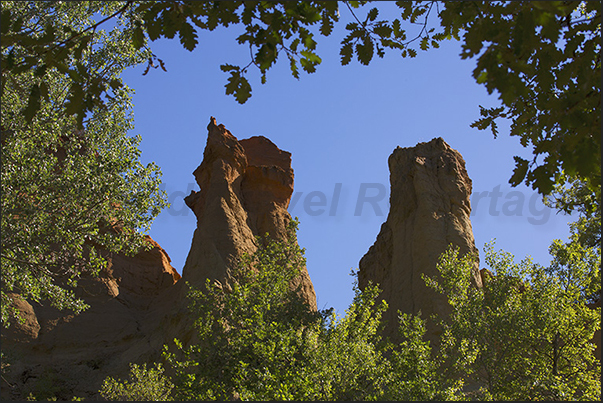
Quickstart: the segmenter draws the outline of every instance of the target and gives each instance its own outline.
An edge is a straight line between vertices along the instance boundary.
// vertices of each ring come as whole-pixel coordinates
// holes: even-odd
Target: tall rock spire
[[[194,234],[190,251],[183,269],[183,280],[200,285],[206,278],[228,281],[230,271],[242,254],[256,251],[255,237],[267,235],[274,239],[284,239],[287,235],[287,225],[291,219],[287,209],[293,190],[293,172],[290,153],[279,149],[274,143],[261,135],[238,141],[222,124],[218,125],[212,116],[208,128],[208,137],[202,163],[193,173],[200,188],[198,192],[193,191],[184,200],[197,216],[197,227]],[[317,297],[305,266],[298,281],[302,284],[302,297],[315,310]]]
[[[446,298],[426,286],[421,273],[433,277],[438,274],[436,264],[440,255],[451,244],[460,248],[461,255],[471,251],[477,253],[470,221],[470,199],[472,184],[465,168],[465,163],[460,153],[453,149],[441,138],[435,138],[429,142],[406,148],[397,147],[388,159],[391,186],[389,215],[382,226],[375,243],[360,261],[358,281],[361,290],[371,281],[378,284],[383,291],[381,296],[390,305],[383,318],[388,322],[385,334],[395,339],[398,321],[397,311],[416,314],[421,310],[423,319],[434,313],[446,314],[448,309]],[[475,285],[482,287],[477,263],[473,272]],[[428,325],[428,339],[435,340],[438,330]]]
[[[186,344],[195,338],[193,319],[188,313],[187,287],[171,264],[167,253],[155,242],[149,238],[152,249],[131,257],[120,254],[108,254],[107,265],[97,277],[88,276],[81,278],[75,291],[91,308],[78,315],[32,301],[25,301],[15,294],[13,298],[25,321],[16,323],[8,330],[2,329],[2,346],[15,354],[8,371],[3,373],[0,394],[4,400],[19,400],[31,390],[64,400],[77,396],[97,399],[102,382],[107,376],[126,377],[130,363],[150,362],[159,360],[164,345],[177,338]],[[186,198],[187,205],[194,211],[198,223],[183,273],[184,280],[199,286],[207,277],[228,282],[229,271],[243,253],[256,251],[254,236],[268,233],[272,238],[281,239],[287,236],[287,225],[291,218],[287,210],[293,187],[293,173],[290,153],[281,150],[265,137],[254,137],[240,142],[212,117],[208,128],[209,132],[202,164],[193,172],[201,189]],[[293,286],[301,285],[302,297],[316,310],[315,292],[305,267]],[[51,379],[52,389],[46,389]]]

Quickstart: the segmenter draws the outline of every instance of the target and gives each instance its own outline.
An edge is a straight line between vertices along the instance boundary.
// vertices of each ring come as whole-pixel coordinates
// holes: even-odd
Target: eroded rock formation
[[[34,396],[69,400],[75,396],[96,399],[102,382],[107,376],[120,377],[127,375],[130,363],[157,362],[160,358],[162,347],[177,337],[185,343],[195,337],[192,320],[187,314],[186,288],[178,273],[171,265],[167,253],[149,237],[153,249],[132,257],[116,254],[108,255],[108,263],[98,277],[87,277],[80,280],[76,292],[90,307],[79,315],[57,310],[49,306],[19,299],[18,295],[12,296],[25,321],[2,330],[3,372],[1,392],[4,401],[22,398],[32,392]],[[281,150],[269,140],[261,136],[239,141],[212,118],[208,128],[209,134],[202,164],[193,172],[201,189],[185,199],[195,213],[198,223],[183,273],[184,279],[194,285],[204,283],[206,278],[228,281],[229,271],[243,253],[256,251],[255,236],[269,234],[272,238],[284,239],[290,218],[287,209],[293,189],[293,173],[290,153]],[[302,286],[302,296],[316,310],[316,296],[306,268],[297,280]]]
[[[260,136],[238,141],[222,124],[218,125],[213,117],[208,126],[208,138],[202,163],[193,173],[200,188],[199,192],[192,191],[184,200],[197,216],[197,226],[183,272],[184,280],[198,285],[207,278],[228,282],[230,270],[244,253],[251,253],[256,250],[255,237],[267,235],[275,239],[285,239],[287,225],[291,219],[287,209],[293,190],[293,171],[291,167],[291,154],[281,150],[267,138]],[[302,287],[302,297],[312,308],[316,310],[316,296],[308,273],[305,267],[298,281]]]
[[[18,295],[13,294],[12,298],[25,321],[13,323],[9,329],[2,329],[3,366],[8,364],[1,388],[3,399],[18,399],[31,393],[35,396],[70,400],[75,396],[90,398],[95,395],[106,375],[126,372],[130,362],[142,362],[155,357],[164,342],[159,317],[163,316],[165,306],[161,304],[171,292],[180,275],[171,265],[169,256],[158,244],[149,237],[152,249],[131,257],[119,254],[107,254],[108,264],[97,277],[87,276],[80,280],[75,294],[91,307],[79,315],[56,309],[48,305],[20,299]]]
[[[381,295],[390,305],[383,318],[388,322],[385,334],[395,338],[397,323],[397,311],[416,314],[420,310],[424,319],[435,313],[444,314],[448,311],[446,301],[443,296],[428,288],[421,277],[422,273],[434,277],[437,273],[436,264],[439,256],[451,244],[459,247],[462,254],[469,252],[477,253],[470,221],[470,199],[472,184],[465,168],[465,163],[461,155],[440,138],[435,138],[429,142],[406,148],[397,147],[388,159],[391,186],[389,215],[382,226],[375,243],[360,261],[358,281],[362,290],[370,280],[379,284],[383,291]],[[434,341],[438,329],[428,326],[428,338]],[[477,263],[474,278],[476,285],[482,286]]]

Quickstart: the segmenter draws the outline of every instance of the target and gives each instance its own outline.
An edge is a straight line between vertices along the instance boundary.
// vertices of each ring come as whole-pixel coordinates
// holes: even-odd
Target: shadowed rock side
[[[158,244],[149,237],[152,249],[130,257],[119,254],[107,254],[108,264],[97,277],[86,276],[81,279],[75,291],[90,307],[78,316],[69,311],[60,311],[48,305],[23,300],[16,294],[11,295],[25,322],[12,323],[9,329],[2,329],[3,373],[1,392],[2,400],[15,400],[32,393],[36,396],[56,397],[60,400],[70,400],[75,396],[97,399],[97,393],[104,377],[126,374],[129,362],[142,362],[157,358],[164,340],[159,318],[165,316],[165,300],[174,300],[170,296],[176,282],[180,276],[171,265],[169,256]]]
[[[230,270],[244,253],[252,253],[256,250],[255,237],[267,235],[275,239],[285,239],[287,225],[291,219],[287,209],[293,190],[293,171],[291,167],[291,154],[281,150],[265,137],[259,136],[239,141],[221,124],[217,125],[213,116],[208,126],[208,137],[202,163],[193,173],[200,188],[199,192],[192,191],[184,200],[197,216],[197,227],[194,233],[191,248],[183,270],[183,280],[199,286],[208,278],[228,282]],[[298,281],[302,287],[302,297],[312,308],[317,309],[315,292],[305,266]]]
[[[422,273],[434,277],[437,273],[436,264],[439,256],[451,244],[460,247],[460,253],[477,252],[470,222],[470,198],[472,187],[462,156],[441,138],[435,138],[429,142],[406,148],[397,147],[388,159],[391,189],[390,198],[390,209],[387,219],[383,224],[375,242],[359,263],[358,285],[362,290],[369,282],[378,283],[383,291],[381,296],[390,305],[383,318],[387,321],[385,335],[396,339],[397,323],[397,311],[417,314],[420,310],[424,319],[434,313],[445,314],[448,310],[445,297],[428,288],[421,277]],[[438,330],[428,324],[427,339],[435,340]],[[481,287],[478,263],[475,265],[474,283]]]

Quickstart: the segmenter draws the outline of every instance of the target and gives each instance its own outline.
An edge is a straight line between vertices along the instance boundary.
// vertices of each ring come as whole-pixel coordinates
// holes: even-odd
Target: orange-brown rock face
[[[180,274],[171,266],[171,261],[166,251],[155,241],[150,236],[146,237],[152,248],[148,251],[142,251],[133,257],[117,254],[111,257],[107,269],[107,274],[119,284],[119,288],[137,295],[155,295],[170,287],[181,278]]]
[[[285,239],[287,225],[291,219],[287,209],[293,189],[293,173],[290,153],[281,150],[265,137],[259,136],[239,141],[222,125],[218,126],[213,116],[208,126],[208,138],[202,163],[193,173],[200,188],[200,192],[193,192],[184,200],[197,216],[197,226],[183,272],[183,279],[199,286],[206,278],[228,281],[230,270],[244,253],[252,253],[257,249],[254,237],[267,235],[275,239]],[[305,267],[299,280],[302,286],[302,295],[312,308],[316,310],[316,299],[314,289]]]
[[[381,295],[390,305],[384,316],[388,323],[385,335],[395,337],[397,326],[397,311],[416,314],[421,310],[423,319],[434,313],[445,314],[448,310],[445,298],[426,286],[421,273],[433,277],[438,274],[436,264],[439,256],[451,244],[460,247],[461,253],[477,252],[470,222],[470,199],[472,184],[465,168],[465,163],[461,155],[439,137],[427,143],[420,143],[411,148],[397,148],[389,158],[391,191],[390,196],[390,210],[386,221],[382,226],[375,243],[361,260],[359,266],[359,286],[362,290],[370,280],[379,284],[383,291]],[[474,276],[475,284],[481,287],[481,278],[476,264]],[[437,330],[428,326],[428,338],[432,339]]]
[[[25,322],[12,324],[10,328],[2,330],[3,363],[4,379],[1,390],[3,400],[19,399],[31,392],[37,396],[57,397],[70,401],[74,396],[96,398],[103,379],[108,376],[124,375],[130,362],[142,362],[150,358],[157,359],[165,338],[161,328],[162,319],[165,315],[165,300],[173,301],[173,286],[180,277],[170,263],[169,255],[149,237],[152,249],[130,257],[118,254],[109,255],[107,265],[97,277],[84,277],[79,282],[75,293],[91,307],[78,315],[56,309],[48,305],[22,300],[15,294],[11,295]]]
[[[187,314],[186,289],[165,251],[152,239],[148,238],[153,248],[131,257],[118,254],[107,255],[108,263],[98,277],[84,277],[79,282],[75,293],[90,306],[87,310],[77,315],[33,302],[20,300],[17,294],[12,296],[24,319],[24,323],[17,323],[2,331],[3,377],[0,389],[2,400],[20,399],[32,392],[36,396],[57,397],[61,400],[71,400],[74,396],[99,400],[98,392],[105,377],[126,377],[130,363],[156,362],[160,359],[162,347],[177,337],[185,343],[195,338],[191,319]],[[195,212],[198,224],[183,274],[185,280],[197,285],[210,278],[228,281],[228,272],[243,253],[256,251],[255,236],[269,234],[272,238],[283,239],[286,235],[286,227],[291,218],[287,209],[293,189],[293,173],[290,154],[279,149],[269,140],[261,136],[239,141],[212,118],[203,161],[194,173],[201,190],[187,197],[186,202]],[[297,282],[302,285],[302,295],[312,308],[316,310],[316,296],[305,267]]]

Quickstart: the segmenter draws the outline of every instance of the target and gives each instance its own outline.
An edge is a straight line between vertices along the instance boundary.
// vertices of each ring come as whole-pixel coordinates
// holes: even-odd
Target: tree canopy
[[[251,95],[251,86],[247,77],[251,68],[258,69],[261,83],[266,83],[268,71],[277,63],[279,56],[286,58],[294,77],[300,78],[300,70],[312,74],[322,62],[317,50],[317,37],[332,35],[335,24],[345,24],[346,35],[341,40],[340,52],[342,66],[354,60],[368,66],[376,55],[381,58],[389,51],[396,51],[403,57],[417,57],[418,51],[438,47],[442,40],[456,39],[462,42],[461,59],[475,58],[474,78],[491,93],[497,92],[502,105],[492,108],[480,108],[482,117],[471,125],[480,129],[490,128],[495,136],[499,135],[497,121],[502,118],[511,120],[510,135],[519,136],[522,146],[532,148],[532,161],[515,156],[516,167],[510,179],[512,186],[523,182],[548,195],[562,173],[585,180],[590,189],[600,186],[600,59],[601,17],[599,3],[594,1],[474,2],[398,1],[399,17],[380,16],[380,3],[367,1],[207,2],[150,2],[126,1],[98,9],[101,19],[76,28],[59,24],[60,19],[38,21],[34,30],[26,22],[33,16],[2,7],[2,70],[17,75],[33,71],[36,78],[24,88],[27,100],[22,112],[29,122],[39,109],[40,99],[47,97],[46,73],[55,69],[72,79],[64,113],[76,116],[79,124],[94,106],[104,105],[103,99],[119,89],[122,84],[114,77],[106,76],[77,62],[70,64],[67,60],[76,60],[90,45],[101,26],[109,20],[119,20],[121,30],[134,49],[147,51],[147,70],[152,67],[166,68],[166,62],[150,51],[149,43],[159,38],[177,38],[184,48],[193,51],[198,44],[199,32],[212,31],[219,27],[241,30],[237,43],[249,47],[250,61],[244,67],[223,62],[220,67],[228,75],[225,92],[243,104]],[[46,8],[51,14],[70,6],[59,3],[47,3]]]
[[[559,256],[555,256],[551,266],[546,268],[532,262],[529,257],[515,264],[513,254],[503,251],[495,251],[493,241],[485,246],[485,259],[488,269],[484,269],[483,288],[470,287],[473,256],[459,256],[458,250],[451,248],[441,256],[438,268],[441,275],[437,278],[426,278],[427,284],[446,295],[453,312],[449,317],[438,318],[444,330],[443,339],[452,340],[445,347],[456,360],[467,359],[467,365],[461,375],[480,387],[477,391],[469,394],[480,400],[600,400],[600,362],[594,355],[593,335],[600,327],[600,309],[590,309],[583,296],[583,290],[592,283],[594,271],[583,269],[599,260],[601,256],[582,256],[566,263],[564,271],[559,270]]]
[[[119,76],[124,68],[144,60],[145,53],[133,48],[130,41],[119,27],[109,32],[97,31],[87,47],[65,57],[62,62],[71,69],[67,75],[57,66],[22,69],[2,69],[1,134],[2,157],[1,176],[2,184],[1,207],[2,324],[6,326],[19,314],[12,307],[11,302],[15,295],[38,302],[48,301],[58,308],[69,308],[77,313],[86,308],[85,304],[74,296],[73,290],[82,274],[96,273],[104,264],[103,252],[135,253],[147,244],[140,232],[148,230],[153,219],[166,204],[163,192],[159,189],[160,169],[154,164],[143,165],[139,160],[140,152],[137,148],[140,138],[126,135],[133,126],[130,97],[132,91],[120,82]],[[118,6],[112,3],[50,3],[2,2],[2,15],[11,15],[17,19],[9,24],[2,23],[3,30],[10,24],[29,38],[2,48],[2,64],[10,58],[27,58],[27,46],[46,36],[50,26],[62,27],[54,36],[60,41],[89,26],[95,13],[101,12],[110,13]],[[70,112],[75,104],[87,104],[81,99],[75,99],[72,90],[80,78],[78,70],[96,73],[99,78],[120,83],[103,107],[93,103],[83,120],[78,121]],[[31,98],[32,89],[41,96]]]
[[[429,342],[422,340],[426,329],[422,318],[403,315],[400,322],[401,343],[396,345],[387,342],[380,337],[381,315],[388,305],[378,298],[379,289],[372,284],[361,292],[356,286],[353,301],[343,317],[337,316],[332,309],[317,312],[312,310],[291,285],[305,263],[304,251],[298,246],[295,234],[297,223],[292,221],[286,241],[258,240],[258,250],[252,255],[245,255],[231,273],[227,284],[207,281],[204,288],[189,288],[189,310],[195,322],[194,343],[187,345],[178,339],[163,348],[166,367],[174,376],[169,380],[160,368],[148,371],[138,367],[132,368],[130,380],[120,381],[110,378],[105,381],[102,393],[109,400],[131,400],[138,396],[158,395],[163,391],[176,400],[415,400],[454,399],[459,397],[462,382],[446,376],[450,373],[441,366],[445,361],[433,355]]]
[[[424,279],[427,284],[445,295],[451,310],[450,315],[435,318],[443,329],[437,347],[425,340],[426,320],[419,315],[399,314],[399,341],[394,343],[382,337],[382,314],[388,303],[379,299],[379,288],[370,283],[362,292],[355,286],[355,298],[341,318],[330,310],[313,312],[299,296],[299,290],[290,286],[304,262],[303,251],[296,242],[294,221],[286,241],[258,241],[258,251],[242,258],[226,284],[208,281],[204,288],[189,288],[189,311],[195,323],[193,342],[188,345],[178,340],[164,347],[165,368],[159,363],[152,369],[133,365],[128,380],[105,379],[101,393],[107,400],[141,400],[159,396],[165,400],[461,400],[600,400],[600,362],[593,353],[593,335],[600,327],[600,308],[594,309],[585,303],[584,290],[592,285],[594,271],[586,270],[600,255],[583,255],[564,261],[562,270],[558,254],[549,268],[533,264],[528,257],[518,264],[510,253],[494,250],[492,243],[485,246],[486,269],[482,289],[471,284],[475,255],[459,256],[458,249],[450,248],[438,259],[439,276]]]

